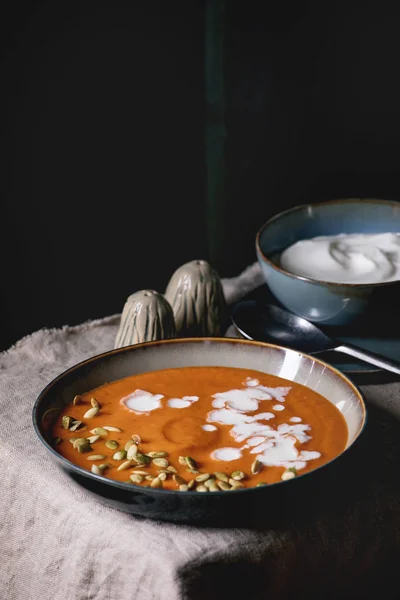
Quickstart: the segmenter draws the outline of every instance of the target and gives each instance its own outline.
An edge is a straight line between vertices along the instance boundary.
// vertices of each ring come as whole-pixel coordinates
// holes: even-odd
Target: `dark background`
[[[40,328],[70,324],[119,312],[128,294],[147,287],[163,291],[173,271],[184,262],[197,258],[209,259],[222,276],[233,276],[255,259],[254,240],[257,229],[272,213],[296,204],[340,197],[400,199],[400,91],[398,71],[400,52],[399,22],[394,1],[280,2],[274,9],[261,2],[228,3],[225,18],[226,193],[221,202],[211,244],[208,223],[216,217],[207,200],[204,135],[207,115],[204,76],[205,2],[63,2],[16,0],[0,10],[0,165],[1,233],[0,348],[6,348],[24,335]]]

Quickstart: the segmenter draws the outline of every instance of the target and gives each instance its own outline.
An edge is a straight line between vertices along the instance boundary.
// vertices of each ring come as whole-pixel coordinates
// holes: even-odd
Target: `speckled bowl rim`
[[[337,369],[326,362],[305,353],[282,346],[259,341],[253,341],[235,338],[221,337],[193,337],[191,338],[177,338],[140,343],[104,352],[93,356],[76,364],[62,372],[45,386],[36,399],[32,411],[33,427],[40,441],[56,460],[83,477],[87,477],[104,485],[119,489],[123,491],[140,491],[144,493],[167,494],[182,494],[194,496],[198,496],[198,492],[160,489],[156,488],[144,488],[133,483],[126,483],[102,477],[78,466],[55,451],[42,434],[38,417],[38,413],[42,400],[61,379],[84,366],[103,358],[140,348],[162,345],[196,343],[238,344],[244,346],[255,346],[294,353],[319,364],[330,371],[343,380],[358,398],[363,414],[363,418],[358,431],[355,435],[353,441],[339,454],[326,463],[289,481],[279,481],[265,486],[239,489],[230,491],[229,494],[260,493],[278,485],[292,483],[301,478],[307,477],[323,469],[345,455],[359,439],[365,428],[367,421],[367,411],[364,397],[358,386]],[[226,491],[213,492],[211,496],[220,496],[227,493]]]
[[[362,205],[369,204],[380,205],[384,204],[400,209],[400,202],[367,198],[363,199],[356,198],[352,199],[342,199],[303,204],[287,209],[276,214],[266,221],[257,232],[255,241],[256,251],[261,260],[266,263],[275,270],[289,277],[316,285],[322,285],[332,287],[359,289],[364,288],[374,288],[398,284],[400,280],[386,282],[366,283],[340,283],[321,280],[298,275],[290,272],[275,264],[266,256],[261,248],[260,239],[262,234],[270,224],[278,220],[285,215],[302,211],[309,208],[333,205],[358,204]]]

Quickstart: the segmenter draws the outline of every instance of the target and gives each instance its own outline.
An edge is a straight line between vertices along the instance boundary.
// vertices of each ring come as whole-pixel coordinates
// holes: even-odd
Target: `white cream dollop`
[[[120,402],[125,405],[127,409],[138,414],[147,414],[152,411],[156,409],[161,408],[161,400],[164,396],[161,394],[153,394],[147,391],[139,389],[136,389],[133,393],[121,398]]]
[[[358,234],[341,234],[330,236],[320,236],[299,241],[284,250],[280,258],[280,266],[293,274],[319,280],[337,283],[361,283],[365,284],[378,283],[400,280],[400,233],[362,233]]]

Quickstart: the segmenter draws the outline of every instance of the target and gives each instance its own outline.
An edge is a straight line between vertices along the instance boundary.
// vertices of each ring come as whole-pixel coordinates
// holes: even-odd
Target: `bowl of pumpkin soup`
[[[338,464],[342,473],[346,470],[345,457],[361,435],[366,421],[366,410],[361,392],[351,381],[334,368],[314,357],[271,344],[228,338],[187,338],[143,343],[118,349],[93,357],[70,368],[48,384],[37,398],[33,411],[33,426],[49,457],[73,479],[101,502],[138,516],[181,523],[240,523],[244,515],[265,517],[267,504],[270,518],[278,520],[290,508],[292,516],[313,495],[333,481],[337,490]]]

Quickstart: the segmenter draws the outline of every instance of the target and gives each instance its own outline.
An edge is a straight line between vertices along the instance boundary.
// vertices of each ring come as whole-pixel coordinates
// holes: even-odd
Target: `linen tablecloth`
[[[75,483],[49,459],[32,428],[31,417],[34,401],[45,385],[65,369],[86,358],[112,348],[121,315],[115,315],[71,327],[39,331],[23,339],[0,356],[0,472],[2,507],[0,534],[0,600],[123,600],[230,599],[369,598],[400,598],[397,584],[400,553],[399,449],[400,445],[400,382],[363,386],[369,410],[368,433],[359,459],[353,462],[354,490],[338,489],[338,500],[327,506],[322,502],[314,514],[302,523],[284,527],[257,527],[249,529],[201,528],[144,520],[105,506]],[[262,281],[257,265],[253,265],[237,278],[222,281],[228,302],[234,302]]]

